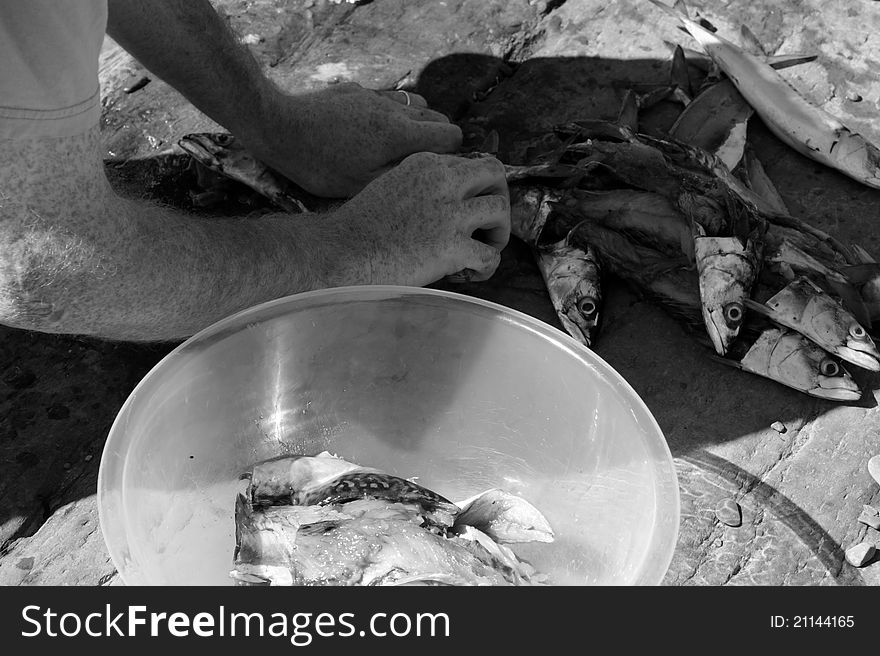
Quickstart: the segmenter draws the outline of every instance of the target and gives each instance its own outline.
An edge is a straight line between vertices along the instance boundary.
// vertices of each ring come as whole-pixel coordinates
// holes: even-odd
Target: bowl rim
[[[297,293],[256,304],[220,319],[197,332],[179,344],[155,364],[137,383],[121,406],[107,434],[102,451],[97,480],[97,502],[99,523],[106,548],[119,575],[125,585],[130,585],[121,565],[125,562],[115,545],[108,538],[108,520],[104,492],[107,474],[106,464],[113,449],[114,437],[124,432],[120,425],[138,392],[160,374],[178,354],[195,343],[222,332],[234,324],[241,323],[243,318],[280,306],[305,302],[315,298],[363,294],[371,297],[364,300],[374,301],[403,296],[433,296],[480,306],[527,325],[533,330],[547,338],[551,338],[602,369],[640,408],[649,425],[661,439],[655,442],[664,457],[671,475],[670,488],[674,529],[662,555],[663,575],[652,585],[660,585],[670,566],[680,534],[681,503],[678,478],[673,457],[664,433],[650,409],[641,397],[621,374],[593,350],[576,340],[567,333],[540,319],[502,304],[457,292],[405,285],[355,285],[326,288]]]

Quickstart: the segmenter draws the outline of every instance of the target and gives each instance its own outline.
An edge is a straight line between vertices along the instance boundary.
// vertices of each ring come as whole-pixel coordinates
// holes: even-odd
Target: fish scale
[[[458,510],[456,506],[440,495],[411,481],[387,474],[367,473],[355,473],[344,475],[323,486],[305,491],[294,493],[293,498],[295,505],[315,505],[340,504],[363,498],[385,499]]]

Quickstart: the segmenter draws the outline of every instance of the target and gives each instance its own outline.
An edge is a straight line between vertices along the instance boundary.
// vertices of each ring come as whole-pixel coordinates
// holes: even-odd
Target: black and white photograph
[[[379,649],[548,647],[537,626],[558,626],[559,645],[586,632],[648,639],[662,626],[679,635],[848,639],[874,630],[864,591],[880,581],[880,1],[857,0],[0,0],[0,624],[17,645],[61,646],[82,639],[117,645],[160,639],[217,644],[221,639],[339,650],[368,643]],[[339,586],[396,588],[395,592],[326,592]]]

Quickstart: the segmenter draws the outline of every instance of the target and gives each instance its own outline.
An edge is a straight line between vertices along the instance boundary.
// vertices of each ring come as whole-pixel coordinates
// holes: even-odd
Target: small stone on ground
[[[858,519],[858,521],[871,527],[877,530],[880,530],[880,511],[869,505],[864,505],[863,510]]]
[[[779,433],[784,433],[788,431],[786,427],[781,421],[775,421],[771,426],[772,429]]]
[[[726,498],[717,505],[715,509],[716,517],[723,523],[732,527],[737,527],[741,525],[741,510],[739,505],[733,498]]]

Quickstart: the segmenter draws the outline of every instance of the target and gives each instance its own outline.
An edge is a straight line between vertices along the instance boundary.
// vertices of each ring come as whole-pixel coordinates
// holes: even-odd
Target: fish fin
[[[768,54],[763,45],[755,34],[744,24],[740,28],[741,35],[743,38],[743,44],[744,50],[748,51],[755,55],[766,57]]]
[[[703,17],[697,17],[696,21],[702,28],[712,33],[716,33],[717,29],[712,23]]]
[[[682,46],[678,45],[674,50],[670,69],[670,85],[678,88],[689,98],[693,97],[688,70],[688,66]]]
[[[824,277],[830,287],[839,298],[841,305],[853,315],[860,324],[870,327],[872,324],[870,314],[860,293],[853,285],[846,282],[835,280],[828,276]]]
[[[672,87],[665,86],[643,94],[638,94],[637,99],[639,109],[649,109],[667,99],[672,92]]]
[[[789,211],[777,189],[767,174],[760,160],[750,145],[746,144],[743,154],[743,161],[745,173],[748,179],[747,186],[752,192],[765,201],[771,209],[782,214],[789,214]]]
[[[762,303],[757,302],[752,299],[744,299],[743,303],[746,308],[767,318],[772,318],[773,314],[772,310]]]
[[[743,370],[741,363],[715,354],[709,354],[708,357],[712,360],[721,364],[732,367],[739,370]]]
[[[685,0],[675,0],[672,7],[674,10],[688,18],[689,16],[689,12]]]
[[[880,322],[880,302],[866,302],[865,305],[870,317],[872,320],[872,322]]]
[[[639,99],[635,92],[631,90],[627,90],[622,101],[619,113],[617,119],[618,124],[626,127],[634,133],[638,132],[639,119],[638,115],[639,109]]]
[[[867,263],[846,266],[840,268],[840,272],[853,284],[863,284],[877,277],[880,273],[880,263],[871,262]]]
[[[851,248],[854,254],[858,260],[862,263],[867,264],[872,263],[876,263],[876,261],[864,248],[857,244],[851,244]]]
[[[818,58],[818,55],[812,54],[796,53],[798,54],[780,55],[770,55],[766,57],[766,62],[773,68],[778,70],[814,61]]]

